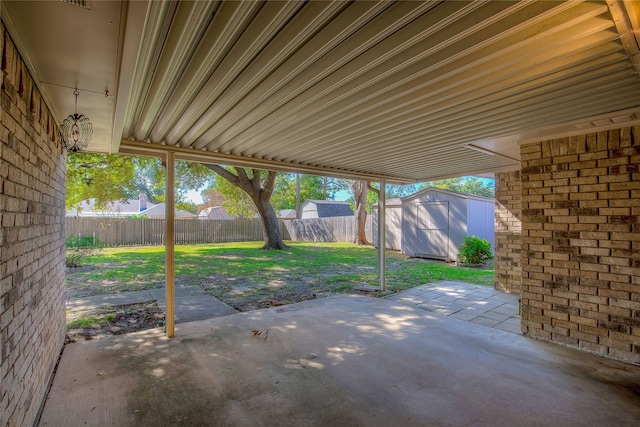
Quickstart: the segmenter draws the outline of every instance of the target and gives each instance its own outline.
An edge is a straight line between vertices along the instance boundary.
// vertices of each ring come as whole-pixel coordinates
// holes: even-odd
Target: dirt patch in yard
[[[186,248],[181,256],[176,278],[176,287],[183,285],[198,286],[227,305],[243,312],[278,306],[340,294],[370,295],[378,297],[441,280],[465,281],[483,285],[493,285],[492,264],[486,266],[486,271],[456,267],[442,262],[410,258],[394,253],[388,253],[387,266],[387,292],[361,291],[362,286],[377,287],[377,270],[373,250],[366,248],[335,245],[314,246],[299,244],[293,247],[291,252],[266,253],[259,249],[245,249],[236,252],[224,251],[216,254],[217,246]],[[67,299],[164,288],[164,260],[156,252],[148,254],[124,248],[93,259],[95,266],[67,271]],[[139,311],[131,306],[113,307],[111,311],[91,314],[98,319],[92,324],[70,324],[69,331],[70,342],[155,328],[165,315],[153,302],[153,306],[143,305]],[[134,255],[137,261],[130,261]]]
[[[273,307],[340,294],[356,294],[360,295],[367,294],[353,289],[351,285],[346,284],[350,279],[350,273],[339,273],[333,274],[325,274],[318,277],[304,277],[296,279],[290,278],[285,275],[277,279],[273,279],[263,283],[257,283],[240,278],[217,275],[206,278],[185,278],[186,281],[200,286],[211,295],[217,298],[226,304],[242,312]]]
[[[217,275],[204,278],[187,277],[175,282],[177,286],[182,284],[199,285],[206,291],[228,305],[242,312],[268,308],[344,293],[365,295],[373,293],[352,290],[345,292],[346,288],[340,281],[340,274],[325,275],[320,279],[305,277],[298,280],[272,280],[267,283],[258,284],[239,278]],[[67,312],[67,343],[97,339],[107,336],[117,335],[160,327],[164,321],[164,312],[153,302],[110,307],[91,312]],[[86,295],[95,295],[98,289],[105,288],[96,280],[94,289],[87,289]],[[70,287],[67,292],[68,298],[72,295],[77,296],[84,294]],[[333,284],[326,287],[325,280],[334,280]],[[319,281],[325,285],[318,285]],[[110,285],[109,280],[104,280]]]
[[[154,302],[109,307],[90,312],[67,312],[67,343],[97,339],[106,336],[117,335],[160,327],[165,317],[163,310]]]

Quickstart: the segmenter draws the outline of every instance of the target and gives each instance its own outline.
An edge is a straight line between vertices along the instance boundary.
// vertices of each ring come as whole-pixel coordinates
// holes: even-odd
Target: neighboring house
[[[232,220],[233,218],[227,214],[226,208],[222,206],[216,206],[210,207],[204,209],[198,214],[198,218],[201,219],[228,220]]]
[[[166,207],[165,203],[160,203],[155,205],[154,205],[143,211],[138,213],[139,215],[154,219],[165,219],[165,211]],[[198,217],[197,215],[186,211],[175,208],[175,218],[186,219],[194,219]]]
[[[84,217],[121,216],[123,217],[136,215],[146,210],[148,206],[153,206],[153,204],[147,204],[146,198],[141,197],[138,199],[130,199],[123,202],[119,201],[108,202],[104,208],[96,208],[96,200],[93,198],[83,201],[75,208],[66,211],[66,217]]]
[[[140,195],[139,199],[130,199],[124,202],[116,201],[107,203],[105,207],[101,209],[96,209],[94,198],[82,201],[77,208],[66,211],[66,217],[107,217],[111,218],[116,217],[122,218],[136,216],[158,219],[164,219],[165,215],[165,203],[155,204],[155,205],[147,202],[146,196]],[[176,208],[175,213],[176,218],[195,218],[196,215]]]
[[[349,203],[341,201],[310,200],[309,200],[301,206],[301,219],[320,218],[350,216],[354,215]]]

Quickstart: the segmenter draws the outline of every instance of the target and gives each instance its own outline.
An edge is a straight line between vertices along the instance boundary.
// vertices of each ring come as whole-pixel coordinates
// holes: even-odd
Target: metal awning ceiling
[[[519,164],[518,142],[534,138],[548,138],[637,123],[640,118],[639,48],[633,29],[638,27],[638,15],[632,2],[433,2],[108,2],[88,1],[84,8],[62,2],[8,2],[2,4],[16,42],[29,56],[31,65],[58,117],[69,115],[74,96],[61,89],[77,86],[93,94],[109,91],[100,108],[84,103],[99,132],[89,148],[94,151],[143,152],[148,149],[174,150],[180,158],[348,176],[382,177],[399,181],[412,181],[517,168]],[[57,39],[73,28],[75,48],[68,44],[55,56]],[[64,63],[73,52],[91,53],[89,65],[84,57],[73,58],[81,73]],[[59,16],[52,28],[40,24],[38,13]]]

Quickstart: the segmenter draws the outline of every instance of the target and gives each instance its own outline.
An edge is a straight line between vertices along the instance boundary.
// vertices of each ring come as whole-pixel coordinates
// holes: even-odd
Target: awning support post
[[[165,272],[166,314],[165,323],[166,335],[169,339],[174,336],[175,320],[175,293],[174,289],[175,277],[175,209],[175,195],[174,191],[175,183],[175,153],[168,151],[165,158],[166,164],[166,185],[165,208],[166,237],[165,244]]]
[[[385,206],[386,202],[385,197],[385,191],[386,187],[385,180],[381,178],[380,182],[380,186],[378,198],[378,271],[379,275],[380,291],[386,291],[386,258],[385,254],[386,244],[385,237],[386,239],[386,217]]]

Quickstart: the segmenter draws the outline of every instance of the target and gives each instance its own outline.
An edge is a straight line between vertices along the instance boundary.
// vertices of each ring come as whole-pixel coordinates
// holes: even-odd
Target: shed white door
[[[417,247],[416,254],[420,256],[440,258],[448,258],[449,236],[449,206],[448,202],[430,202],[417,204],[416,221],[416,241]]]

